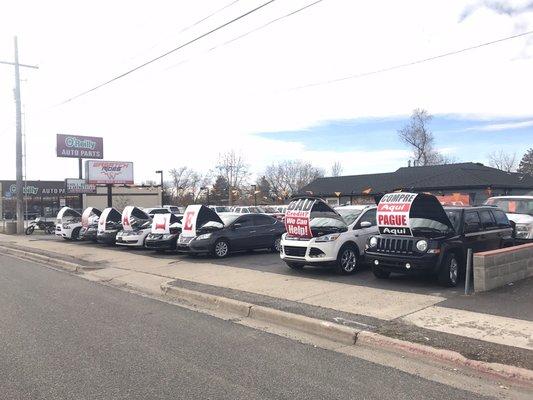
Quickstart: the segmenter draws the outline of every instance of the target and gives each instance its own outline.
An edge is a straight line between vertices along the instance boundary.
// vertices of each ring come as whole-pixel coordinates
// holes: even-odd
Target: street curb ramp
[[[3,254],[8,254],[20,258],[45,264],[54,267],[62,268],[72,272],[79,272],[87,268],[81,265],[76,263],[58,259],[54,257],[25,250],[13,248],[8,246],[0,245],[0,249]]]
[[[414,354],[438,361],[457,365],[499,378],[503,378],[533,388],[533,370],[497,363],[491,363],[469,359],[455,351],[440,349],[425,345],[401,340],[369,331],[361,330],[326,321],[223,297],[173,286],[170,281],[161,284],[161,289],[164,295],[189,304],[228,313],[243,318],[247,318],[288,328],[307,333],[347,345],[356,345],[389,350],[406,354]]]

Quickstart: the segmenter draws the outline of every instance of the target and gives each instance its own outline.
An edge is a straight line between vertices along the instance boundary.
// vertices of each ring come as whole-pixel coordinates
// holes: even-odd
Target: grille
[[[288,256],[303,257],[305,257],[306,249],[308,248],[304,247],[288,246],[284,246],[283,249],[284,253]]]
[[[414,254],[414,240],[409,238],[393,238],[379,237],[378,240],[377,251],[382,253],[403,254]]]

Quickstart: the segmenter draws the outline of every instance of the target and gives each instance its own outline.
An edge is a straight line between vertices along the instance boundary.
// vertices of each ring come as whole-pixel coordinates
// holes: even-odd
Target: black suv
[[[437,276],[439,283],[445,286],[457,286],[459,274],[464,274],[467,249],[471,248],[474,252],[486,251],[514,245],[512,225],[503,211],[490,206],[472,207],[442,207],[439,202],[420,202],[422,209],[417,209],[415,202],[411,208],[409,225],[413,236],[403,236],[381,233],[370,238],[367,244],[366,258],[372,265],[373,272],[376,277],[382,279],[388,278],[392,272],[405,274],[412,273],[429,273]]]

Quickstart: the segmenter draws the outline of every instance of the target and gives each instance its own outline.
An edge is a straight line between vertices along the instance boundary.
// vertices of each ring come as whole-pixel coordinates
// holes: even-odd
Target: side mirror
[[[232,229],[236,229],[241,227],[243,225],[240,223],[235,223],[232,225]]]
[[[372,226],[371,222],[367,221],[364,221],[360,223],[360,227],[363,228],[368,228]]]

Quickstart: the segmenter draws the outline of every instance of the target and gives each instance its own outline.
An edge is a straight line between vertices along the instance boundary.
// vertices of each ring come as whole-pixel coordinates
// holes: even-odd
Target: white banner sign
[[[134,207],[135,206],[126,206],[123,211],[122,214],[122,222],[123,230],[125,231],[129,231],[133,230],[132,226],[131,225],[131,213]]]
[[[170,232],[170,224],[171,214],[169,213],[167,214],[156,214],[154,215],[152,224],[151,233],[156,234],[169,234]]]
[[[182,227],[182,231],[181,235],[184,237],[196,237],[196,223],[201,205],[189,205],[186,209],[183,218]]]
[[[104,232],[106,228],[106,224],[107,218],[112,209],[113,208],[107,208],[103,210],[100,216],[98,224],[97,232],[102,233]]]
[[[408,193],[398,192],[384,195],[379,202],[377,210],[377,223],[379,228],[380,234],[386,234],[406,236],[413,236],[409,225],[409,215],[411,208],[411,206],[417,195],[416,193]]]

